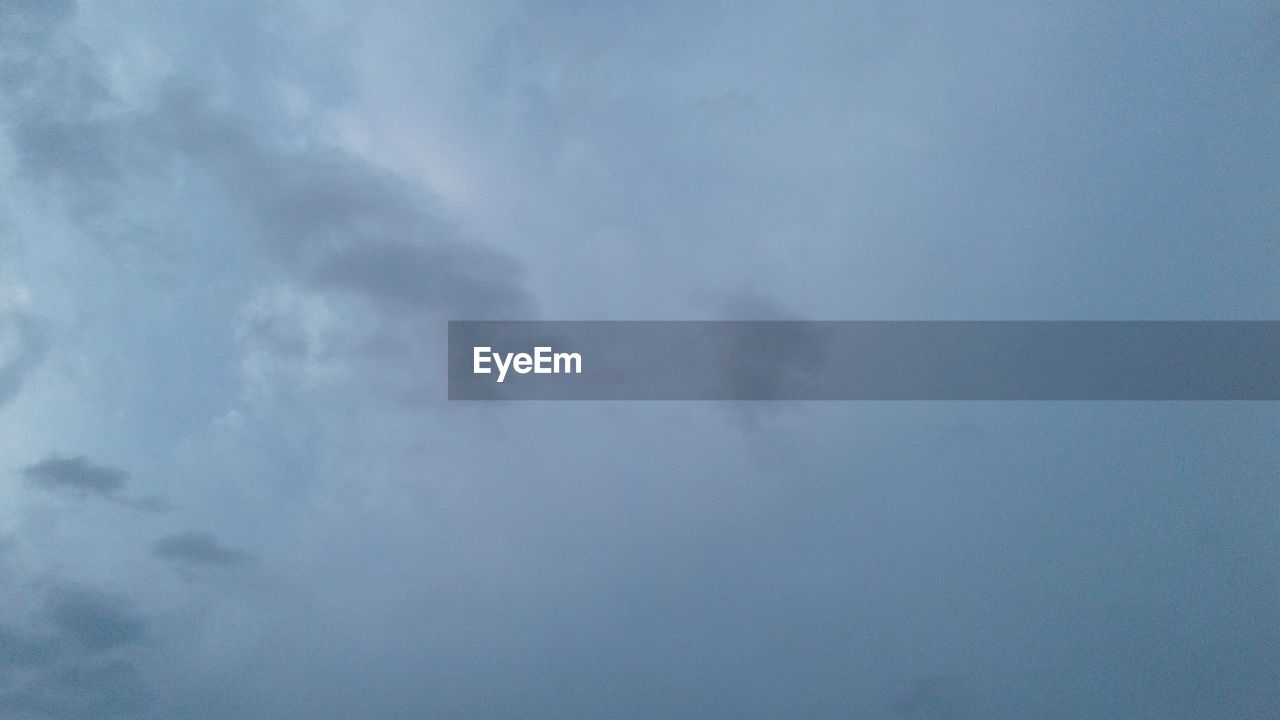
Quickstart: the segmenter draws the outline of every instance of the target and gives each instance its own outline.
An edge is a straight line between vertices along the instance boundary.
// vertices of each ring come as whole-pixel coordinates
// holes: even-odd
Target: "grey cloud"
[[[250,243],[297,277],[318,287],[353,293],[391,309],[405,308],[479,319],[528,316],[533,302],[524,284],[522,264],[504,252],[469,238],[445,219],[432,194],[337,147],[317,144],[296,148],[269,142],[267,128],[257,127],[253,119],[215,105],[206,91],[174,80],[163,88],[154,107],[133,112],[97,112],[113,102],[102,90],[92,58],[74,55],[26,82],[39,97],[59,97],[61,102],[17,103],[11,136],[23,172],[38,182],[54,183],[65,190],[70,211],[82,222],[127,222],[126,202],[138,185],[160,181],[177,168],[210,178],[238,221],[248,220]]]
[[[46,128],[19,134],[15,140],[29,162],[65,180],[85,182],[96,175],[111,176],[111,166],[129,167],[128,174],[144,176],[181,159],[216,181],[221,194],[250,221],[254,248],[262,251],[290,273],[316,287],[353,293],[390,309],[407,308],[464,317],[501,319],[529,315],[534,303],[524,283],[524,265],[505,252],[471,238],[446,220],[430,192],[333,146],[315,145],[296,150],[266,142],[250,119],[213,105],[205,92],[173,82],[162,90],[156,108],[128,117],[93,122],[75,137],[80,145],[70,154],[48,138],[63,135],[63,130]]]
[[[0,408],[16,396],[21,389],[26,378],[39,362],[46,350],[46,343],[44,335],[36,321],[24,312],[12,311],[6,314],[0,314]]]
[[[460,231],[441,219],[432,199],[399,179],[333,147],[290,153],[253,142],[232,116],[212,114],[188,93],[171,92],[157,118],[175,131],[175,143],[205,161],[233,192],[252,191],[239,200],[254,211],[268,246],[317,286],[340,289],[395,306],[440,312],[459,317],[504,319],[528,312],[532,301],[523,284],[523,266],[509,255],[462,237]],[[191,137],[211,136],[191,145]]]
[[[29,483],[44,490],[59,492],[69,492],[84,496],[93,495],[118,505],[139,511],[157,513],[171,511],[173,506],[167,498],[161,495],[149,495],[138,498],[131,498],[121,494],[130,480],[129,473],[113,466],[92,464],[85,456],[63,457],[54,453],[37,463],[22,468],[20,472]]]
[[[0,665],[19,665],[46,664],[58,658],[61,654],[55,644],[47,638],[39,638],[12,628],[0,626]]]
[[[193,565],[231,566],[244,564],[254,560],[254,556],[247,552],[226,546],[210,533],[197,531],[188,531],[163,537],[154,543],[152,547],[153,554],[165,560]]]
[[[52,455],[37,463],[21,469],[22,475],[30,482],[41,488],[49,490],[68,490],[111,498],[125,488],[130,475],[121,469],[105,465],[93,465],[84,455],[66,458],[56,455]]]
[[[184,712],[144,715],[136,668],[119,660],[148,646],[140,641],[91,652],[63,621],[0,639],[0,717],[198,717],[645,716],[974,717],[1262,717],[1275,706],[1275,593],[1273,408],[832,406],[791,430],[756,435],[757,452],[723,437],[708,408],[545,406],[504,411],[482,430],[456,405],[441,428],[379,413],[364,395],[333,393],[330,416],[249,426],[246,445],[271,457],[255,465],[233,444],[190,481],[204,513],[244,509],[240,523],[274,522],[293,581],[225,616],[269,625],[242,658],[209,627],[156,682]],[[1273,258],[1239,245],[1178,243],[1140,226],[1153,221],[1234,238],[1242,224],[1208,222],[1228,215],[1270,232],[1273,216],[1259,214],[1274,154],[1269,110],[1240,76],[1237,35],[1202,35],[1211,18],[1064,6],[1043,17],[1011,6],[938,13],[912,6],[900,18],[919,30],[902,40],[892,23],[845,13],[841,2],[753,13],[750,4],[700,23],[671,3],[643,34],[584,32],[578,3],[531,3],[523,11],[548,18],[527,46],[557,54],[551,67],[513,58],[513,73],[545,79],[546,101],[506,95],[490,107],[439,66],[471,64],[466,48],[406,59],[404,49],[435,47],[397,17],[413,45],[369,37],[395,59],[369,75],[462,91],[323,109],[398,116],[433,103],[464,133],[441,128],[440,144],[454,143],[480,186],[515,195],[499,227],[530,223],[527,253],[543,258],[540,280],[571,290],[558,309],[596,315],[589,298],[619,299],[604,311],[639,317],[696,281],[722,288],[757,262],[770,287],[805,311],[855,315],[1074,312],[1068,298],[1087,295],[1103,315],[1161,312],[1253,317],[1274,301]],[[407,183],[347,153],[319,147],[300,124],[266,122],[243,104],[169,93],[153,108],[80,112],[95,96],[95,72],[75,53],[49,54],[0,68],[20,110],[7,125],[27,181],[105,199],[98,218],[109,224],[139,208],[173,208],[200,240],[170,250],[223,287],[296,283],[371,305],[377,319],[411,323],[428,314],[528,313],[531,302],[517,261],[498,250],[482,251]],[[314,501],[285,512],[250,488],[279,469],[324,480]],[[143,5],[96,32],[164,57],[167,11],[151,27]],[[689,123],[679,106],[705,89],[752,97],[738,122]],[[144,451],[194,457],[137,416],[121,458]],[[1062,622],[1073,611],[1121,604],[1136,608],[1091,637]],[[191,304],[157,325],[175,345],[206,333]],[[989,430],[977,437],[939,443],[919,428],[976,418]],[[47,27],[70,8],[33,2],[0,4],[0,24],[20,8]],[[133,341],[83,358],[95,371],[151,346]],[[594,230],[603,221],[651,226],[626,247]],[[850,68],[878,34],[903,47],[875,64]],[[190,52],[215,67],[229,51],[210,31]],[[916,679],[938,666],[966,668],[965,687]],[[218,17],[236,32],[255,34],[242,2]],[[112,308],[157,301],[146,287],[121,292]],[[70,127],[85,130],[74,153],[50,143]],[[1190,545],[1200,526],[1223,529],[1215,546]],[[1044,259],[1027,268],[1004,261],[1021,246]],[[93,304],[103,287],[67,290],[72,303]],[[175,391],[163,401],[188,413],[196,395]],[[200,250],[244,266],[204,267]],[[521,24],[499,21],[517,43],[530,36]],[[885,131],[863,121],[864,109],[886,116]],[[1165,161],[1188,146],[1206,154]],[[601,47],[572,53],[574,37]],[[77,256],[77,273],[102,269]],[[282,351],[299,347],[282,328]]]
[[[278,357],[300,358],[307,354],[309,347],[309,339],[301,327],[289,317],[283,317],[278,313],[260,313],[251,315],[245,319],[242,331],[244,337]]]
[[[148,694],[140,672],[134,664],[120,660],[75,664],[36,675],[35,679],[18,691],[0,695],[0,710],[6,711],[6,716],[36,720],[106,720],[138,717],[137,713],[147,706]]]
[[[53,161],[49,171],[61,171],[102,162],[98,146],[91,143],[107,126],[87,120],[87,115],[94,105],[109,98],[85,47],[59,30],[74,15],[75,4],[66,0],[39,1],[3,0],[0,5],[0,110],[6,111],[20,141],[15,143],[26,172],[47,173],[40,161]]]
[[[0,716],[24,720],[101,720],[138,717],[149,703],[149,693],[137,664],[136,650],[144,647],[147,622],[125,599],[81,586],[60,585],[47,592],[43,616],[30,619],[23,629],[0,625]]]
[[[784,382],[794,382],[817,373],[829,359],[829,354],[818,334],[796,326],[776,326],[776,336],[768,344],[753,343],[749,348],[744,345],[748,332],[730,341],[732,349],[724,356],[731,359],[719,377],[732,394],[750,392],[767,397],[777,392]],[[722,305],[721,314],[724,319],[738,321],[772,321],[809,319],[800,317],[778,300],[758,290],[747,289],[730,294]],[[776,417],[794,404],[775,402],[743,402],[730,404],[722,410],[734,419],[739,428],[749,434],[757,433],[765,427],[767,419]]]
[[[68,49],[64,31],[30,40],[37,69],[24,62],[13,65],[15,83],[0,107],[11,121],[9,134],[23,177],[57,197],[89,239],[125,257],[139,256],[165,266],[175,246],[146,238],[198,234],[211,224],[188,227],[181,208],[198,201],[191,214],[221,222],[218,238],[202,238],[245,266],[343,302],[354,301],[370,321],[352,326],[353,342],[343,345],[335,362],[351,359],[365,370],[354,376],[374,382],[381,397],[415,406],[441,395],[424,387],[422,373],[404,373],[403,368],[430,364],[441,337],[435,324],[442,318],[504,319],[535,316],[537,307],[526,282],[524,264],[506,252],[478,241],[450,222],[431,191],[326,142],[295,143],[275,125],[276,117],[221,102],[215,88],[201,87],[183,75],[163,83],[151,103],[127,108],[105,93],[101,70],[84,47]],[[139,510],[164,510],[166,506],[146,506],[114,496],[112,500]],[[289,328],[271,328],[274,338],[291,338]],[[157,207],[179,208],[156,214]]]
[[[723,382],[737,394],[748,392],[767,397],[773,395],[786,382],[794,383],[816,373],[827,359],[823,341],[818,334],[798,325],[779,325],[753,326],[753,331],[746,331],[747,325],[734,325],[744,329],[741,334],[730,339],[726,355],[729,360],[721,375]],[[801,319],[777,302],[755,295],[742,295],[734,298],[728,306],[730,318],[744,322]],[[771,334],[767,342],[754,341],[747,344],[751,335],[759,332],[761,326]]]
[[[0,716],[25,720],[105,720],[109,718],[134,718],[148,704],[149,696],[140,672],[131,660],[119,658],[97,657],[56,636],[0,627]]]
[[[47,612],[54,625],[90,652],[99,652],[141,643],[147,636],[147,621],[122,598],[95,590],[77,587],[62,587],[52,590],[47,600]]]
[[[121,160],[108,151],[113,141],[112,127],[105,123],[88,120],[65,122],[41,118],[20,123],[14,130],[14,143],[21,153],[21,165],[25,172],[39,180],[55,178],[74,180],[75,184],[100,184],[105,181],[110,181],[122,174]]]
[[[173,511],[177,508],[167,497],[157,494],[153,494],[138,498],[113,498],[115,502],[126,507],[145,512],[154,513],[165,513]]]
[[[446,312],[455,317],[496,319],[516,317],[520,309],[528,306],[528,294],[519,286],[520,266],[510,258],[490,249],[455,244],[424,246],[393,242],[386,242],[348,248],[325,260],[314,275],[317,282],[406,306]]]

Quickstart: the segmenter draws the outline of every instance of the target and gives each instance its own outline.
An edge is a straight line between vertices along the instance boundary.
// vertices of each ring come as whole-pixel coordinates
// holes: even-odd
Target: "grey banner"
[[[455,321],[449,323],[449,399],[454,400],[1280,400],[1280,322],[1268,321],[557,321]]]

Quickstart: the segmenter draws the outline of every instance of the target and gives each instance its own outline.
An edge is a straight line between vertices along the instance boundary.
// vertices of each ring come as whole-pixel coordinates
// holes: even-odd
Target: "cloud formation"
[[[180,533],[164,536],[152,545],[152,554],[165,560],[192,565],[230,566],[241,565],[251,562],[255,556],[244,551],[225,546],[210,533],[198,531],[188,531]]]
[[[113,466],[92,464],[84,455],[69,457],[53,454],[34,464],[23,467],[19,472],[33,487],[52,492],[69,493],[81,497],[95,496],[120,506],[148,513],[163,513],[172,511],[175,507],[165,496],[153,494],[141,497],[130,497],[122,494],[130,479],[129,472]]]
[[[139,717],[148,707],[150,695],[137,662],[137,651],[142,650],[147,638],[147,620],[124,598],[82,586],[64,584],[53,587],[45,594],[42,613],[23,628],[0,626],[0,715],[25,720],[119,720]]]
[[[48,613],[55,626],[91,652],[99,652],[137,644],[146,638],[147,621],[131,609],[130,605],[121,598],[94,590],[78,587],[58,587],[51,592],[48,601]]]
[[[22,468],[21,473],[28,482],[45,490],[74,492],[83,495],[91,494],[115,500],[129,481],[129,473],[112,466],[91,464],[85,456],[64,457],[57,455],[50,455],[39,462]]]
[[[39,324],[25,309],[25,294],[19,291],[11,293],[9,298],[0,297],[0,409],[18,394],[26,377],[36,366],[47,349],[47,341]],[[0,293],[5,289],[0,285]]]
[[[0,456],[23,482],[0,486],[0,530],[16,539],[0,556],[0,717],[28,720],[291,720],[304,718],[557,717],[1263,717],[1280,704],[1276,681],[1274,406],[905,404],[751,406],[443,403],[441,353],[445,319],[794,317],[817,319],[1271,317],[1280,305],[1274,215],[1277,88],[1265,3],[1183,5],[1158,13],[1102,2],[1046,7],[994,1],[958,7],[851,3],[367,3],[85,3],[0,0],[0,281],[25,290],[0,310]],[[181,526],[217,529],[171,533],[153,517],[23,502],[25,487],[153,509],[163,501],[127,493],[161,481]],[[804,337],[780,337],[771,359],[802,372],[824,352]],[[726,373],[732,383],[769,381],[751,362]],[[133,472],[97,461],[104,447]],[[49,447],[85,449],[34,462]]]

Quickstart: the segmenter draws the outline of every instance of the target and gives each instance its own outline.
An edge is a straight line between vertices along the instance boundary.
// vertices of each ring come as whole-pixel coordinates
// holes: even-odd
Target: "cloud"
[[[44,47],[49,41],[50,33],[74,16],[75,6],[74,0],[3,0],[0,4],[0,37],[6,41],[4,52],[0,52],[0,86],[11,90],[19,87],[40,69],[41,61],[46,59],[35,55],[34,51]]]
[[[28,720],[97,720],[139,718],[151,699],[138,664],[138,650],[147,650],[147,620],[124,598],[82,586],[65,584],[53,587],[44,597],[44,613],[28,619],[22,628],[0,624],[0,716]]]
[[[29,483],[42,489],[54,492],[68,492],[83,496],[93,495],[118,505],[143,512],[160,513],[172,511],[174,507],[166,497],[156,494],[135,498],[128,497],[121,494],[130,479],[129,473],[113,466],[92,464],[85,456],[63,457],[54,453],[37,463],[22,468],[20,472]]]
[[[510,258],[489,248],[475,247],[452,243],[423,246],[400,242],[379,242],[344,249],[325,260],[312,276],[320,284],[360,293],[370,298],[444,313],[452,317],[487,319],[515,318],[530,305],[528,295],[519,285],[522,267]]]
[[[30,372],[34,369],[45,352],[47,345],[43,331],[36,321],[24,308],[24,295],[20,292],[15,295],[15,301],[7,302],[0,298],[0,408],[17,395]]]
[[[135,510],[151,513],[169,513],[177,508],[166,496],[158,494],[152,494],[137,498],[112,498],[113,502]]]
[[[773,399],[784,387],[794,387],[815,376],[822,368],[826,355],[822,335],[810,326],[792,324],[748,325],[749,321],[795,321],[802,320],[775,300],[759,295],[746,293],[733,296],[727,307],[730,319],[745,321],[731,326],[732,331],[723,349],[726,360],[720,376],[731,397],[744,395]]]
[[[26,664],[45,663],[50,661],[60,654],[47,638],[40,638],[9,627],[0,626],[0,665],[9,664]]]
[[[61,350],[47,405],[15,420],[34,434],[107,429],[113,455],[176,469],[184,502],[229,540],[250,531],[286,577],[246,594],[240,573],[213,587],[179,586],[168,565],[213,567],[234,548],[156,531],[111,517],[58,526],[58,543],[22,543],[13,566],[112,575],[166,614],[154,627],[120,598],[63,599],[0,642],[0,717],[20,719],[485,716],[769,715],[847,716],[852,706],[904,718],[1127,714],[1119,697],[1145,700],[1137,715],[1253,716],[1276,704],[1268,662],[1276,631],[1261,590],[1274,583],[1271,491],[1270,408],[1056,408],[823,405],[742,441],[708,408],[672,404],[459,406],[408,416],[378,403],[378,391],[432,380],[444,317],[530,317],[538,287],[558,314],[582,317],[694,317],[689,292],[719,292],[748,275],[804,317],[881,317],[1178,312],[1250,317],[1275,304],[1274,259],[1248,243],[1275,224],[1262,209],[1275,145],[1235,35],[1206,35],[1216,26],[1246,27],[1238,15],[1151,18],[1088,10],[862,10],[847,4],[616,11],[615,4],[434,5],[417,17],[391,5],[328,10],[359,52],[296,53],[309,30],[297,3],[131,4],[127,15],[92,2],[64,33],[73,6],[0,0],[0,85],[6,188],[0,266],[39,287]],[[1150,639],[1118,625],[1123,663],[1061,627],[1066,611],[1127,603],[1149,618]],[[360,80],[349,97],[319,99],[309,78],[279,72],[330,61]],[[990,430],[983,438],[940,444],[921,438],[920,428],[978,416]],[[1179,533],[1205,522],[1229,529],[1220,545],[1180,559]],[[265,379],[298,392],[237,396],[246,349]],[[125,503],[126,488],[31,480],[32,486]],[[0,389],[32,383],[30,342],[13,365],[0,354]],[[911,679],[951,665],[975,669],[962,688]],[[1148,222],[1241,242],[1179,244]],[[414,177],[445,178],[459,209],[445,206]],[[287,296],[246,314],[243,337],[234,337],[237,312],[278,288]],[[271,105],[282,86],[314,109],[291,114]],[[1010,687],[1003,707],[972,709],[975,697]],[[496,43],[495,73],[488,85],[473,76]],[[1043,593],[1046,565],[1066,593]],[[1225,707],[1193,706],[1197,695],[1217,695]],[[749,364],[735,382],[767,381]],[[776,357],[803,371],[810,354]],[[733,314],[770,317],[748,301]],[[137,711],[151,686],[159,709]]]
[[[159,195],[165,188],[149,185],[177,170],[214,183],[230,216],[245,224],[247,250],[263,253],[288,273],[317,288],[353,293],[376,303],[480,319],[502,319],[528,315],[534,303],[524,284],[524,265],[510,255],[470,237],[448,221],[430,191],[336,147],[319,143],[295,148],[269,142],[253,120],[221,106],[208,93],[174,81],[164,86],[154,107],[102,115],[89,110],[68,119],[24,109],[11,136],[23,172],[38,182],[54,183],[67,191],[73,212],[81,220],[128,222],[134,185]],[[93,71],[66,69],[65,76],[94,76]]]
[[[91,464],[84,455],[66,458],[54,454],[37,463],[26,467],[21,470],[22,475],[31,483],[46,490],[67,490],[85,494],[95,494],[112,500],[127,484],[129,477],[127,472],[111,466]]]
[[[142,616],[136,613],[126,601],[119,597],[86,588],[64,586],[52,590],[47,599],[47,614],[56,627],[78,642],[83,647],[92,652],[99,652],[141,643],[147,636],[147,622]]]
[[[173,152],[198,163],[253,220],[261,244],[287,270],[314,287],[350,292],[385,306],[433,311],[453,317],[500,319],[529,314],[533,300],[524,285],[524,265],[510,255],[467,236],[445,218],[434,196],[427,190],[336,147],[318,144],[295,150],[262,141],[248,119],[215,106],[208,96],[189,87],[167,86],[156,109],[138,120],[137,131],[166,142]]]
[[[0,115],[6,116],[17,176],[64,209],[88,243],[139,264],[242,292],[217,296],[227,304],[209,310],[210,317],[244,308],[279,287],[333,311],[336,322],[326,337],[340,339],[321,356],[304,358],[317,378],[348,382],[363,396],[412,408],[444,397],[435,365],[443,338],[440,321],[447,318],[502,319],[535,317],[537,304],[528,284],[525,262],[458,226],[432,189],[387,169],[295,124],[284,124],[272,100],[279,88],[251,73],[228,88],[197,70],[168,74],[143,95],[125,101],[112,95],[119,72],[103,65],[64,25],[65,15],[40,13],[42,32],[21,36],[25,60],[0,61],[0,73],[13,76]],[[247,398],[258,407],[279,407],[308,392],[289,371],[297,365],[297,338],[308,336],[300,317],[282,314],[271,326],[243,336],[240,379]],[[133,303],[127,283],[119,284],[121,303]],[[220,284],[228,271],[240,273],[232,286]],[[177,335],[167,332],[155,341],[162,346]],[[26,7],[14,10],[17,16],[38,12]]]
[[[146,707],[148,694],[140,672],[134,664],[120,659],[102,662],[79,663],[57,668],[37,668],[30,679],[17,690],[0,694],[0,710],[8,717],[36,720],[100,720],[136,718],[138,712]]]
[[[252,554],[223,545],[212,534],[198,531],[188,531],[163,537],[153,544],[152,551],[155,556],[169,561],[195,565],[231,566],[249,563],[255,558]]]
[[[132,659],[112,656],[113,648],[86,648],[76,639],[42,629],[21,630],[0,626],[0,716],[28,720],[105,720],[111,718],[137,718],[150,699],[142,674]]]
[[[10,138],[22,175],[56,193],[86,230],[119,243],[138,243],[145,232],[179,232],[179,228],[145,227],[157,221],[140,197],[167,204],[192,203],[174,188],[173,177],[210,189],[198,197],[201,216],[213,212],[235,227],[235,240],[249,256],[265,256],[286,274],[315,289],[358,296],[385,310],[403,309],[479,319],[505,319],[531,315],[534,301],[525,284],[523,262],[470,236],[450,221],[431,190],[324,141],[285,142],[266,116],[225,102],[215,89],[178,76],[161,83],[151,102],[131,107],[114,98],[92,53],[59,29],[71,13],[69,7],[57,12],[24,3],[9,8],[10,20],[0,28],[24,49],[19,55],[0,55],[0,77],[9,79],[0,109],[10,119]]]

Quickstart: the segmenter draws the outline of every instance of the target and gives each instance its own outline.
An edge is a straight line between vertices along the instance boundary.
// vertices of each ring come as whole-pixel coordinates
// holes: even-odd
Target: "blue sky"
[[[1275,3],[1038,6],[1024,3],[229,2],[224,3],[0,1],[0,716],[23,719],[552,717],[1083,718],[1267,717],[1280,703],[1280,495],[1275,403],[447,404],[444,324],[451,319],[1276,319],[1280,306],[1280,19]]]

